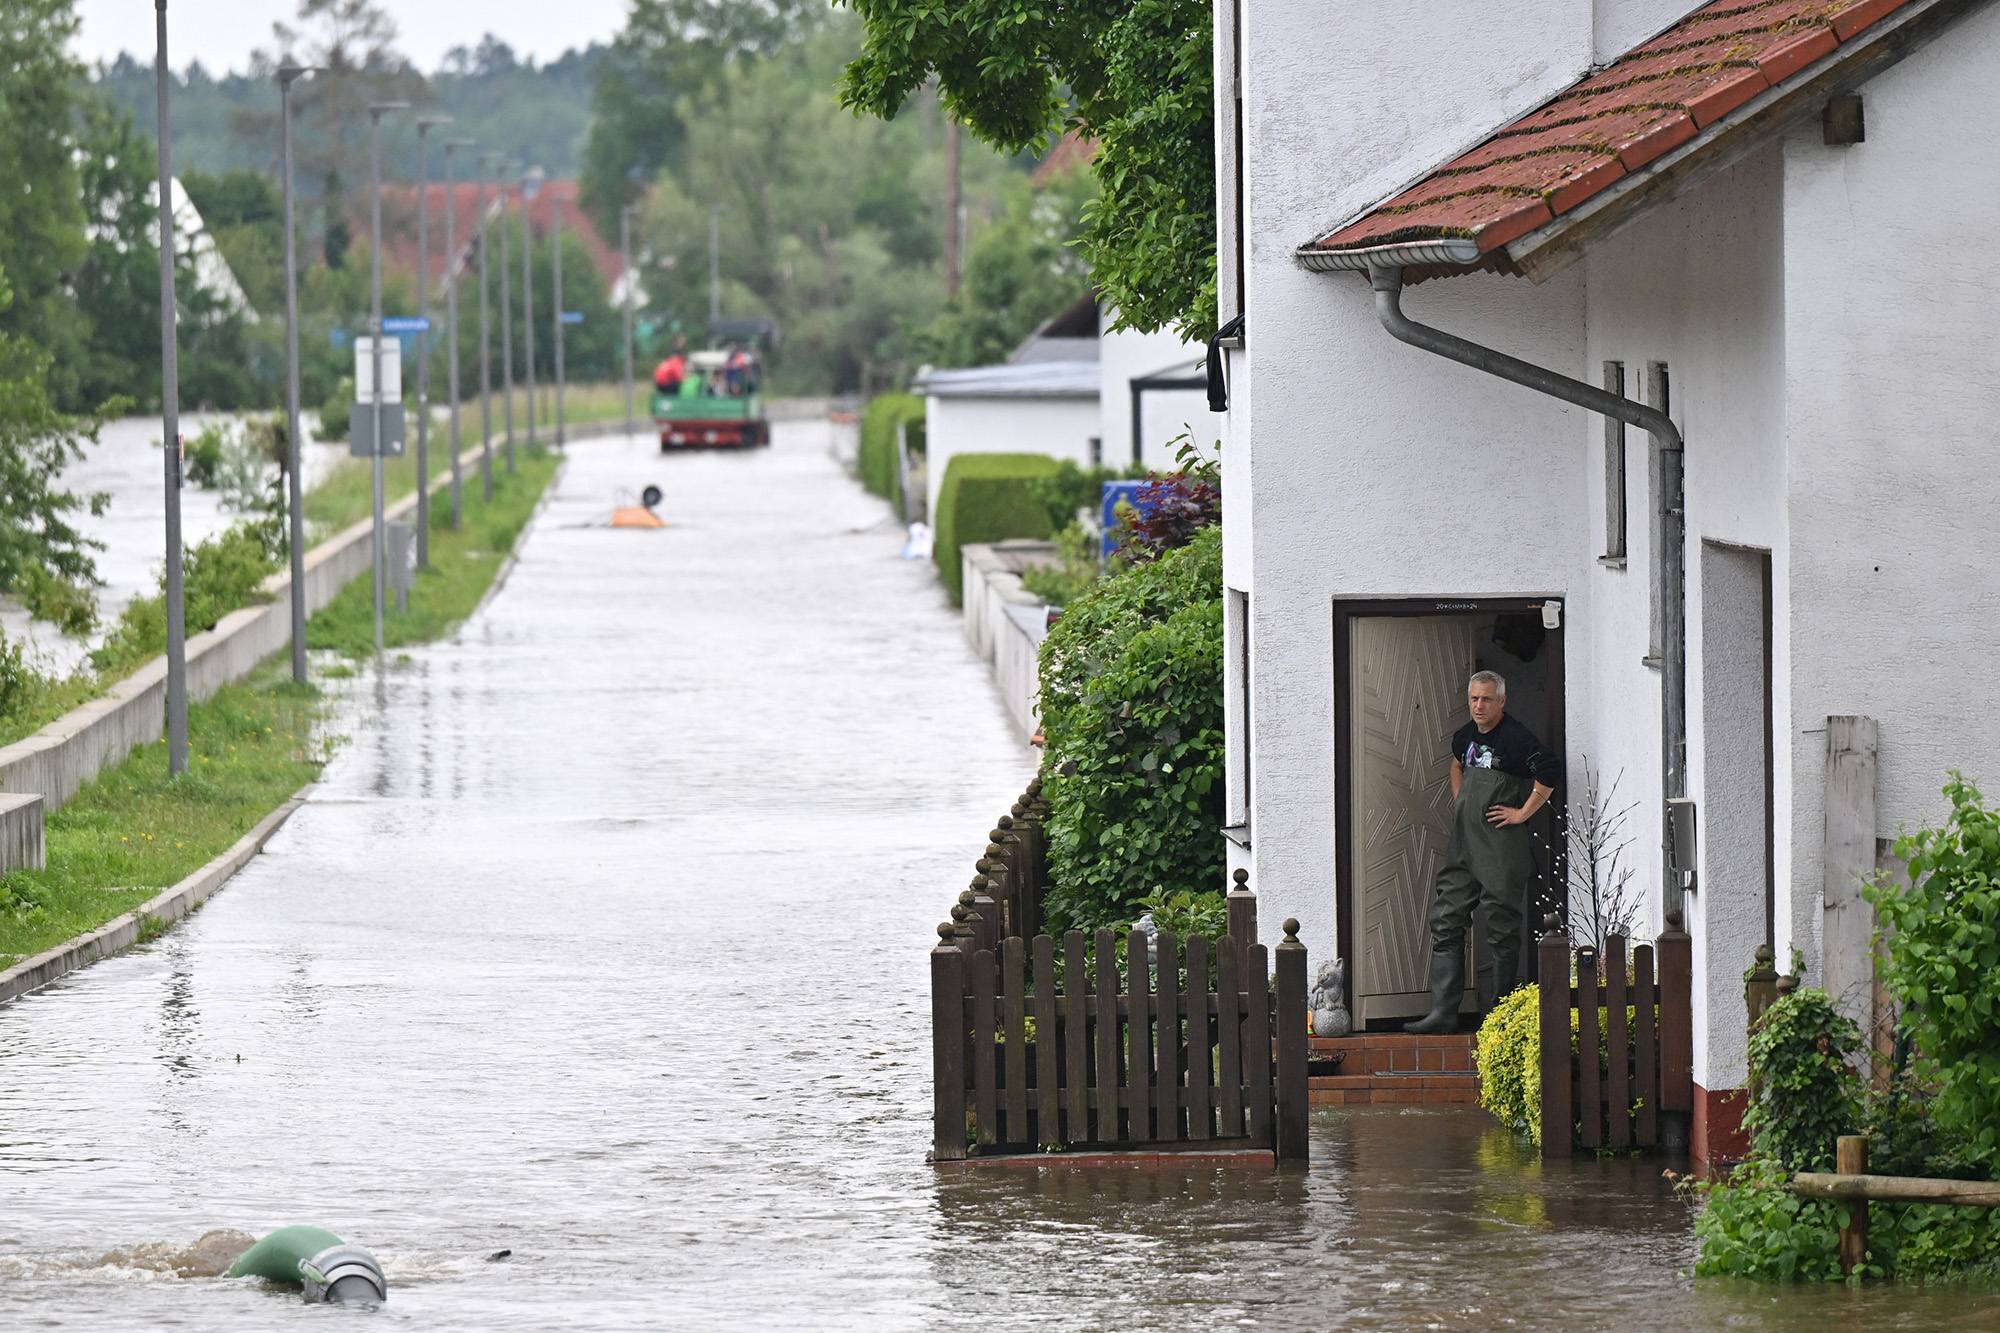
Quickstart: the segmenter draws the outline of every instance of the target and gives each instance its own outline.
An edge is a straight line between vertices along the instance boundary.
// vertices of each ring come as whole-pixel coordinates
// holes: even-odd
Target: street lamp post
[[[302,455],[301,433],[293,131],[291,108],[291,85],[309,69],[285,65],[275,72],[281,89],[287,378],[287,452],[289,531],[291,642],[291,664],[294,681],[303,684],[308,680],[306,629]]]
[[[621,291],[625,425],[625,433],[629,436],[634,433],[633,309],[633,279],[630,248],[630,220],[633,206],[627,204],[620,209]]]
[[[535,354],[533,330],[532,269],[532,231],[530,217],[530,204],[538,190],[544,174],[540,167],[530,167],[524,170],[522,188],[524,373],[526,394],[526,424],[528,444],[532,447],[536,442],[537,409],[535,377]]]
[[[498,229],[500,237],[500,295],[502,392],[505,445],[508,472],[515,472],[514,370],[511,309],[511,258],[510,229],[506,216],[506,175],[512,168],[512,163],[503,164],[499,185],[500,217]]]
[[[429,355],[427,220],[428,212],[427,134],[431,127],[452,124],[451,116],[426,116],[416,120],[418,139],[418,314],[421,324],[417,337],[418,357],[417,399],[418,403],[417,441],[417,513],[415,540],[417,568],[428,568],[428,531],[430,523],[430,474],[428,464],[428,434],[431,419],[428,405]]]
[[[370,404],[373,420],[371,460],[373,611],[374,645],[378,655],[384,648],[383,615],[386,559],[384,533],[383,431],[385,387],[383,383],[383,313],[382,309],[380,117],[387,112],[408,109],[408,102],[382,102],[369,104],[371,137],[371,359]]]
[[[481,458],[483,497],[489,505],[493,497],[491,458],[491,375],[489,298],[487,188],[490,176],[489,166],[494,154],[486,153],[478,156],[480,174],[477,194],[479,295],[479,354],[482,437]]]
[[[456,149],[474,146],[474,140],[460,139],[445,143],[445,181],[447,193],[446,244],[448,255],[446,274],[448,339],[449,346],[448,383],[450,398],[450,466],[453,531],[462,529],[462,500],[460,398],[460,376],[458,322],[458,273],[459,255],[455,231],[455,181],[453,171],[453,156]]]
[[[557,448],[561,449],[566,443],[565,386],[565,314],[562,291],[562,214],[560,197],[552,194],[551,202],[552,222],[552,283],[555,390],[555,427]]]
[[[188,765],[188,748],[181,514],[182,460],[178,424],[177,319],[169,98],[170,76],[168,61],[167,0],[156,0],[156,84],[158,137],[159,237],[162,343],[161,347],[163,444],[165,474],[164,591],[167,638],[167,719],[169,776],[184,774]]]

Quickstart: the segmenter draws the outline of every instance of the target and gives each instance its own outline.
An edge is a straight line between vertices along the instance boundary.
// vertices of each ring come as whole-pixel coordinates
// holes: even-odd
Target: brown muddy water
[[[929,1168],[925,950],[976,846],[1033,768],[926,567],[897,560],[901,536],[825,456],[822,426],[782,426],[771,452],[660,458],[645,440],[580,442],[505,587],[458,637],[350,681],[347,745],[288,829],[208,907],[161,939],[0,1010],[0,1329],[268,1329],[335,1318],[439,1329],[1770,1329],[1993,1329],[2000,1299],[1986,1294],[1742,1288],[1691,1280],[1690,1216],[1650,1162],[1542,1165],[1478,1111],[1327,1112],[1316,1121],[1313,1170],[1290,1174]],[[171,1272],[171,1251],[218,1227],[259,1234],[295,1221],[327,1226],[384,1259],[392,1297],[374,1314],[304,1306],[292,1292]],[[664,531],[598,527],[617,495],[661,484]]]

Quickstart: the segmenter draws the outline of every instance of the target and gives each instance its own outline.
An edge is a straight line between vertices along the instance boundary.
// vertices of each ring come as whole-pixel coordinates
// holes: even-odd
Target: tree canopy
[[[883,118],[895,118],[911,94],[934,78],[944,109],[984,141],[1004,151],[1043,150],[1067,129],[1080,129],[1099,145],[1091,166],[1102,191],[1090,210],[1080,248],[1120,325],[1149,331],[1171,324],[1190,336],[1207,337],[1215,321],[1215,226],[1210,6],[1202,0],[1092,0],[1051,8],[1036,0],[842,0],[863,19],[864,51],[847,69],[839,90],[844,105]]]

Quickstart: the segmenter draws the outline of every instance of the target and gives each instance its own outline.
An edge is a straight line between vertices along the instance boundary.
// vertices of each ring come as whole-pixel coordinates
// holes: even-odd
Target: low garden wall
[[[993,666],[997,684],[1009,713],[1025,739],[1037,730],[1038,649],[1047,631],[1049,606],[1022,586],[1020,573],[1029,567],[1056,562],[1056,547],[1047,541],[1015,540],[960,547],[965,634],[975,651]]]

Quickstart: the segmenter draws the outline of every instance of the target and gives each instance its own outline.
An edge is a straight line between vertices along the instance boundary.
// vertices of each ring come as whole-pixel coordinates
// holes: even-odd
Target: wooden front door
[[[1428,1009],[1428,912],[1436,873],[1447,846],[1451,806],[1449,741],[1465,718],[1465,682],[1474,669],[1476,624],[1466,616],[1354,616],[1349,622],[1349,735],[1351,747],[1352,912],[1353,1012],[1358,1027],[1372,1020],[1421,1015]]]

